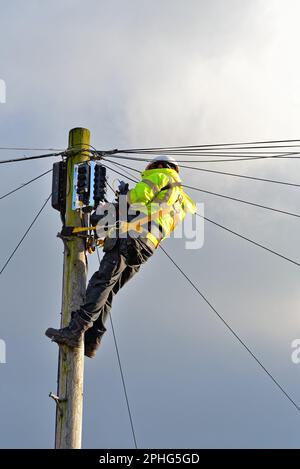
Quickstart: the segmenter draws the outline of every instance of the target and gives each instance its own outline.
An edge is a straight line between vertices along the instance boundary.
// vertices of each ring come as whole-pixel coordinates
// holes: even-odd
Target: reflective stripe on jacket
[[[184,191],[181,185],[173,187],[172,184],[180,184],[181,180],[177,171],[169,168],[158,168],[144,171],[141,175],[142,179],[128,194],[128,202],[133,213],[137,211],[148,215],[152,219],[151,228],[152,236],[147,237],[151,239],[154,235],[158,242],[162,239],[169,236],[179,222],[183,220],[187,213],[196,213],[196,204]],[[167,185],[171,186],[164,189]]]

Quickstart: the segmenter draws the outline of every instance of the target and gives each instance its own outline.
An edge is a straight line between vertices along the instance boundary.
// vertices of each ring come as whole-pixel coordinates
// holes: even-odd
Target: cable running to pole
[[[39,159],[54,157],[62,156],[66,152],[61,152],[57,153],[50,153],[42,155],[38,155],[34,156],[16,158],[12,159],[2,160],[1,159],[0,164],[4,164],[17,162],[26,161],[32,160]]]
[[[300,410],[299,406],[288,393],[274,377],[257,357],[254,353],[240,337],[224,318],[216,309],[212,304],[189,277],[183,270],[160,244],[160,247],[165,254],[177,269],[181,273],[194,289],[202,298],[206,302],[209,307],[238,341],[252,357],[260,367],[269,377],[277,387],[293,405],[299,412]]]
[[[300,184],[291,183],[287,182],[269,179],[250,176],[235,173],[231,173],[213,170],[206,169],[202,168],[180,165],[180,168],[196,170],[215,174],[225,175],[235,177],[243,178],[247,179],[260,181],[264,182],[273,183],[290,186],[295,187],[300,187]],[[112,164],[125,168],[129,167],[120,163],[109,161]],[[134,168],[129,168],[132,170],[140,173],[140,171]]]
[[[51,168],[50,170],[49,170],[34,178],[30,180],[16,188],[12,190],[0,197],[0,201],[1,200],[12,194],[25,187],[31,183],[37,180],[47,174],[53,171]]]
[[[176,160],[180,163],[215,163],[238,162],[244,162],[257,160],[286,159],[296,160],[300,159],[300,157],[294,155],[299,155],[299,153],[292,152],[290,153],[286,153],[279,155],[278,154],[270,156],[264,156],[246,157],[240,158],[236,157],[232,159],[233,158],[221,159],[214,159],[206,160],[208,159],[190,160],[177,160],[177,155],[170,153],[167,154],[171,156],[176,156]],[[93,151],[94,155],[98,155],[102,158],[107,158],[122,159],[131,161],[144,162],[150,162],[153,158],[136,157],[132,157],[115,154],[103,155],[99,152],[94,152]]]
[[[12,259],[16,252],[23,242],[28,234],[35,223],[46,206],[51,197],[52,194],[51,193],[42,206],[27,229],[17,245],[10,255],[0,271],[0,275],[2,274]]]
[[[223,198],[237,202],[246,204],[252,206],[279,213],[298,218],[300,218],[300,214],[295,213],[279,209],[256,203],[233,197],[202,189],[184,184],[181,186],[183,187],[205,193]],[[107,166],[107,168],[112,170],[124,177],[124,174],[121,173]],[[127,166],[127,168],[134,171],[139,171],[134,168]],[[137,182],[134,179],[130,178],[133,182]],[[106,165],[106,160],[105,163]]]
[[[114,342],[115,346],[120,373],[123,387],[125,399],[128,412],[131,429],[133,441],[134,443],[135,449],[138,449],[136,436],[134,428],[132,414],[130,406],[129,401],[126,384],[124,376],[123,369],[121,361],[119,349],[115,332],[113,321],[112,319],[111,312],[109,312],[110,323],[111,325]],[[96,252],[97,250],[97,255],[100,266],[100,259],[98,247],[97,246]]]
[[[264,245],[251,239],[251,238],[245,236],[223,225],[218,223],[215,221],[205,216],[199,215],[201,214],[196,214],[197,216],[202,218],[210,223],[215,225],[232,234],[244,240],[273,254],[299,267],[300,267],[300,263]],[[129,178],[125,175],[119,172],[117,172],[120,175],[124,177],[129,179],[134,182],[138,182],[138,181],[133,175],[133,178]],[[114,172],[116,172],[113,168],[107,168]],[[133,168],[129,168],[135,171],[139,171]]]

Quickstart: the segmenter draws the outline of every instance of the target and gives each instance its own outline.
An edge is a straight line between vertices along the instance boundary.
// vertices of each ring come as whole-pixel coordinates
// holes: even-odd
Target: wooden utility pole
[[[82,423],[83,398],[84,353],[83,341],[79,349],[73,350],[64,345],[59,347],[58,381],[55,446],[56,449],[81,449]],[[69,323],[72,311],[76,311],[80,305],[84,302],[86,289],[87,267],[85,244],[82,238],[73,237],[64,241],[64,259],[62,305],[61,327],[66,327]],[[69,149],[74,149],[74,154],[70,153],[67,164],[66,207],[65,226],[81,227],[82,212],[72,210],[72,199],[74,164],[88,160],[88,152],[90,141],[90,130],[82,128],[75,128],[69,132]]]

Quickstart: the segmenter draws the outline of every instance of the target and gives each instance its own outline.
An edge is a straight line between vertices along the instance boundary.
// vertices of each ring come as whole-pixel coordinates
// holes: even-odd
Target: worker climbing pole
[[[69,132],[69,147],[62,162],[53,164],[52,201],[52,207],[60,211],[63,224],[62,230],[57,236],[63,240],[64,249],[63,289],[62,298],[61,329],[69,324],[75,312],[85,300],[87,272],[87,253],[93,253],[96,247],[102,243],[101,239],[96,239],[95,232],[90,224],[91,212],[105,199],[106,189],[106,169],[98,162],[90,160],[90,130],[81,128],[75,128]],[[81,447],[83,396],[84,350],[83,334],[81,335],[78,342],[73,349],[62,343],[59,352],[58,381],[58,388],[57,395],[50,393],[57,405],[55,447],[59,449],[71,448],[75,449]]]
[[[56,435],[56,448],[80,448],[81,442],[83,378],[83,356],[94,358],[106,331],[105,324],[111,309],[113,298],[119,291],[140,269],[141,265],[150,259],[163,239],[167,237],[184,218],[187,213],[195,213],[196,207],[193,201],[185,194],[179,175],[179,167],[174,158],[164,155],[157,156],[148,164],[142,175],[142,180],[132,190],[122,180],[116,193],[116,203],[109,203],[106,199],[106,181],[105,152],[97,155],[90,151],[89,131],[85,129],[75,129],[70,132],[69,147],[65,155],[66,160],[54,165],[53,177],[52,206],[60,211],[63,222],[63,229],[59,235],[65,243],[62,317],[60,329],[48,328],[45,335],[60,346],[58,381],[58,395],[53,397],[57,404]],[[103,245],[104,255],[100,263],[99,269],[91,278],[85,291],[87,269],[86,252],[93,252],[98,245]],[[105,213],[110,214],[114,211],[113,222],[108,224]]]

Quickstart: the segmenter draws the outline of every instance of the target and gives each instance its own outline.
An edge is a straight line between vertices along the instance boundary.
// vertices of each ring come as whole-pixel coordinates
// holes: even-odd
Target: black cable
[[[0,147],[0,150],[6,150],[11,151],[9,150],[18,151],[63,151],[63,149],[51,148],[37,148],[19,147]]]
[[[0,197],[0,201],[1,200],[5,198],[15,192],[30,184],[31,183],[47,174],[53,171],[51,168],[50,170],[49,170],[34,178],[25,183],[18,187],[12,190],[4,195]]]
[[[283,388],[280,384],[266,368],[258,358],[227,322],[222,316],[213,306],[204,295],[184,272],[179,266],[160,244],[160,247],[170,260],[186,279],[219,318],[223,323],[226,327],[234,336],[258,364],[262,369],[270,378],[279,389],[294,406],[300,412],[300,408],[297,404],[291,397]],[[223,229],[236,235],[256,245],[300,267],[300,263],[298,263],[262,245],[219,224],[211,220],[206,217],[202,217],[208,221]],[[123,175],[121,173],[117,173]]]
[[[106,182],[106,183],[113,193],[115,193],[115,191],[111,184],[107,181]]]
[[[256,356],[252,351],[240,337],[223,317],[214,307],[205,296],[187,275],[162,246],[160,244],[160,247],[165,254],[173,264],[185,278],[195,290],[202,298],[222,322],[226,327],[233,335],[252,357],[262,369],[270,378],[279,389],[285,396],[294,406],[300,412],[300,408],[298,405],[273,376]]]
[[[124,169],[122,170],[125,174],[130,176],[130,178],[134,177],[135,179],[135,175],[134,175],[127,170],[128,169]],[[141,173],[141,171],[135,170],[133,170],[139,173],[140,175]],[[118,164],[111,162],[110,162],[111,164],[116,165]],[[124,165],[121,166],[124,168]]]
[[[123,386],[124,393],[127,407],[130,423],[135,449],[138,449],[136,437],[133,422],[131,410],[129,403],[128,395],[124,376],[120,355],[117,341],[114,327],[112,317],[110,311],[109,313],[110,323],[111,325],[113,336],[117,357],[120,373]],[[100,265],[100,259],[98,247],[96,248],[99,263]]]
[[[224,175],[241,178],[259,181],[278,184],[296,187],[300,187],[300,184],[285,182],[271,179],[255,177],[233,173],[224,172],[220,171],[212,170],[201,168],[182,165],[180,165],[180,168],[189,169],[205,172],[217,174]]]
[[[0,272],[0,276],[3,273],[9,263],[20,246],[35,223],[38,218],[46,206],[51,197],[52,194],[51,193],[44,203],[39,211],[36,215],[24,234],[15,248],[5,263]]]
[[[289,159],[296,160],[300,158],[296,156],[291,156],[300,154],[298,153],[291,153],[287,153],[280,155],[277,154],[272,156],[261,156],[237,158],[219,159],[213,160],[215,159],[207,160],[203,159],[199,160],[177,160],[178,163],[197,163],[195,162],[204,163],[213,163],[236,162],[241,162],[257,160],[276,159]],[[142,158],[117,155],[109,155],[110,158],[123,159],[131,161],[149,162],[152,161],[152,158]],[[171,156],[172,156],[172,153],[167,153]],[[100,157],[106,157],[106,155],[102,156]],[[93,154],[99,154],[98,152]]]
[[[274,140],[260,141],[248,142],[228,143],[224,143],[197,145],[163,147],[155,147],[135,149],[122,149],[117,151],[125,153],[125,152],[148,151],[159,151],[166,150],[166,151],[174,149],[198,148],[224,147],[230,146],[235,147],[239,145],[248,146],[249,144],[251,149],[253,145],[263,145],[279,143],[293,143],[300,142],[300,139],[288,139],[286,140]],[[284,145],[284,147],[291,146],[289,145]],[[293,146],[299,146],[298,144]]]
[[[276,212],[295,217],[300,218],[300,214],[298,214],[274,208],[260,204],[229,196],[228,196],[210,191],[183,184],[182,187],[201,192],[227,199],[253,206]],[[124,177],[124,174],[123,174],[119,172],[114,169],[108,167],[108,168]],[[137,171],[137,170],[131,167],[127,166],[126,165],[127,168],[132,170]],[[137,181],[131,178],[129,178],[129,179],[134,182],[138,182]]]
[[[141,173],[141,171],[135,168],[129,167],[128,165],[124,165],[120,163],[116,163],[118,162],[107,160],[106,158],[102,161],[107,161],[111,164],[127,169],[129,169],[133,171],[138,172],[140,175]],[[125,174],[125,171],[124,172]]]
[[[217,226],[241,238],[251,243],[256,246],[261,248],[287,261],[299,267],[300,267],[300,263],[271,249],[237,232],[218,223],[206,217],[199,214],[196,214],[196,215]],[[135,182],[139,182],[138,181],[131,178],[130,179]],[[135,171],[139,171],[133,168],[129,168]],[[126,177],[124,174],[118,173],[119,174]],[[118,164],[116,163],[111,163],[114,164]],[[113,169],[110,170],[114,171]]]
[[[138,182],[138,179],[136,179],[135,175],[131,173],[126,169],[123,169],[124,174],[130,175],[129,176],[131,181],[132,180],[134,182]],[[109,163],[115,166],[121,166],[123,168],[127,168],[127,166],[114,162],[109,161]],[[140,175],[141,173],[142,172],[136,169],[132,168],[131,167],[132,171],[138,172]],[[131,179],[134,178],[135,178],[135,180]]]
[[[149,155],[148,159],[149,158],[158,155],[171,155],[177,158],[178,156],[207,157],[217,157],[228,158],[230,157],[235,158],[246,159],[249,157],[253,157],[265,159],[278,157],[279,158],[295,155],[300,155],[299,151],[271,151],[273,152],[253,151],[234,151],[226,152],[214,151],[206,152],[197,150],[193,152],[191,151],[173,151],[169,150],[171,151],[153,152],[140,151],[138,152],[129,152],[124,155]],[[119,153],[107,156],[118,157]],[[197,160],[193,159],[192,162]]]
[[[300,218],[300,214],[295,213],[282,210],[263,205],[237,198],[213,192],[187,185],[183,184],[182,187],[183,187],[205,193],[207,194],[216,196],[241,203],[272,211],[295,217]]]
[[[217,310],[213,306],[204,295],[184,272],[179,266],[160,244],[160,247],[170,260],[186,279],[219,318],[223,323],[226,327],[259,365],[264,372],[265,372],[278,388],[294,406],[300,412],[300,408],[297,404],[267,369],[246,344],[233,329]],[[277,252],[238,233],[206,217],[202,217],[203,218],[213,224],[263,249],[300,267],[300,263],[297,262],[287,257],[282,255]],[[196,214],[200,217],[202,215]]]
[[[214,151],[214,148],[225,147],[227,150],[229,146],[230,147],[235,150],[240,149],[236,146],[243,145],[242,149],[265,148],[279,148],[296,147],[300,147],[300,139],[289,139],[285,140],[276,140],[258,141],[252,142],[230,143],[224,143],[197,145],[162,147],[153,147],[149,148],[117,150],[117,149],[103,153],[111,154],[119,152],[123,153],[126,152],[149,151],[149,152],[158,151],[162,152],[172,150],[177,151],[188,149],[197,149],[207,151]],[[0,147],[0,150],[30,151],[64,151],[63,149],[51,148],[22,147],[9,147]],[[257,147],[257,145],[262,145],[280,143],[295,143],[299,141],[299,145],[290,145],[261,147]],[[93,148],[95,148],[91,145],[87,145]],[[248,147],[244,148],[245,144]]]
[[[102,163],[104,167],[105,167],[110,170],[122,176],[123,178],[124,176],[128,179],[134,182],[138,182],[132,178],[129,177],[124,175],[125,174],[121,173],[113,168],[112,168],[108,166],[107,165],[105,161],[105,164]]]
[[[238,148],[219,148],[221,149],[213,148],[206,149],[184,150],[173,150],[151,151],[141,151],[125,153],[126,154],[135,154],[133,155],[141,154],[158,155],[165,154],[195,156],[193,155],[202,156],[222,156],[227,157],[233,155],[239,156],[260,155],[274,155],[275,153],[279,155],[285,155],[288,151],[288,153],[299,154],[300,148],[299,144],[299,150],[291,152],[286,149],[283,151],[275,150],[277,151],[265,150],[261,150],[257,147],[240,149]],[[120,153],[118,151],[114,153],[107,152],[108,155],[114,154],[113,155]],[[104,151],[104,156],[106,154]]]
[[[41,155],[31,156],[5,160],[0,161],[0,164],[10,163],[24,161],[37,159],[53,157],[60,156],[64,154],[66,152],[61,152],[57,153],[52,153]]]
[[[182,163],[192,163],[196,162],[203,163],[212,163],[239,162],[251,161],[274,160],[274,159],[278,160],[282,159],[287,160],[296,160],[300,159],[300,157],[296,156],[289,156],[287,155],[292,155],[295,153],[289,153],[291,154],[286,154],[286,156],[280,156],[276,155],[267,157],[259,157],[261,156],[255,157],[243,158],[227,159],[219,160],[221,159],[211,160],[201,160],[195,161],[189,160],[180,160],[177,162]]]
[[[292,263],[297,266],[300,267],[300,263],[277,252],[241,234],[225,226],[220,224],[205,216],[199,215],[201,214],[195,214],[199,217],[202,218],[210,223],[215,225],[232,234],[255,245],[291,263]]]
[[[199,171],[212,173],[231,176],[236,177],[265,182],[273,183],[291,186],[298,187],[300,187],[300,184],[290,183],[281,181],[255,177],[238,174],[234,173],[222,172],[223,171],[210,170],[202,168],[180,165],[180,168],[197,170]],[[125,168],[129,167],[120,163],[109,161],[112,164]],[[140,171],[136,169],[131,167],[130,169],[132,170],[140,173]]]
[[[198,214],[195,214],[198,216],[219,227],[253,244],[289,262],[300,267],[300,263],[271,249],[245,236],[238,233],[233,230],[226,227],[206,217]],[[137,182],[139,181],[131,178],[130,178],[133,182]],[[121,176],[126,177],[124,174],[118,172]],[[137,171],[139,171],[133,168],[130,168],[132,170]],[[112,169],[110,170],[114,171],[116,170]],[[111,164],[115,164],[117,163],[113,163]]]
[[[195,156],[222,156],[227,157],[232,155],[235,156],[256,156],[260,155],[265,156],[277,154],[279,155],[283,155],[288,152],[288,153],[292,152],[286,149],[282,151],[260,150],[254,148],[252,152],[251,149],[245,150],[230,149],[224,148],[226,149],[213,149],[203,150],[199,149],[191,150],[173,150],[151,151],[144,151],[142,150],[134,152],[118,152],[112,155],[114,156],[119,154],[132,155],[166,155],[170,154],[174,155]],[[293,151],[293,153],[298,153],[299,151],[298,149],[297,151]]]
[[[138,449],[136,438],[131,411],[128,398],[126,386],[123,372],[120,357],[120,355],[116,339],[116,337],[113,323],[111,313],[109,313],[110,321],[114,339],[116,350],[119,367],[123,386],[126,402],[127,407],[129,415],[130,422],[135,449]]]

